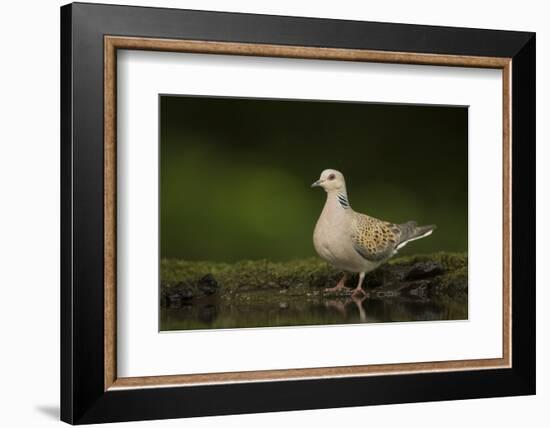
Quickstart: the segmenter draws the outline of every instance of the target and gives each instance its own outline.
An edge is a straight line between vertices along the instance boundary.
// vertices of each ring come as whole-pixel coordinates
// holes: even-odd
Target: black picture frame
[[[61,7],[61,420],[76,424],[340,407],[535,394],[535,389],[535,67],[535,37],[534,33],[245,14],[76,3]],[[501,57],[512,58],[512,270],[512,368],[337,378],[104,391],[104,244],[104,162],[103,139],[104,39],[105,35],[359,49],[437,54]]]

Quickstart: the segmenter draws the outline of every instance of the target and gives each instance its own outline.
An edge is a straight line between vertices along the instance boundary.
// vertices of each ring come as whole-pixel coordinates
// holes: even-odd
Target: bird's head
[[[321,174],[319,180],[315,181],[310,187],[321,187],[327,192],[345,190],[345,181],[344,177],[342,173],[336,170],[332,169],[325,169]]]

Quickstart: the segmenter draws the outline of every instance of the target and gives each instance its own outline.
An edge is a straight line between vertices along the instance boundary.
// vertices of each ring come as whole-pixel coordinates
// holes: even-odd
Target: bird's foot
[[[341,292],[347,290],[346,286],[345,288],[345,284],[347,277],[345,273],[335,287],[327,288],[324,291],[328,293],[334,293]]]
[[[347,289],[343,284],[339,283],[336,286],[329,288],[324,289],[324,292],[331,293],[336,293],[346,291]]]
[[[366,300],[368,295],[366,292],[360,293],[360,292],[355,294],[351,294],[351,300],[356,304],[360,304],[365,300]]]
[[[352,295],[353,297],[357,297],[366,296],[366,292],[360,287],[357,287],[353,290]]]

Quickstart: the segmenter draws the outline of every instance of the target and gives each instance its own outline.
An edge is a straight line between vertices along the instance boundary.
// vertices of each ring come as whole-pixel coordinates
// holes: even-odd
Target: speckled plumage
[[[431,234],[435,226],[418,226],[413,220],[402,224],[395,224],[356,212],[351,207],[347,195],[344,177],[341,173],[335,170],[324,170],[320,178],[312,187],[323,187],[327,193],[326,202],[315,228],[313,239],[315,248],[319,255],[333,266],[346,272],[356,272],[360,273],[359,283],[355,291],[361,291],[361,284],[365,273],[374,270],[382,263],[391,257],[401,248],[411,241],[425,237]],[[333,289],[342,289],[345,278]]]
[[[418,239],[423,235],[432,231],[435,226],[424,226],[418,227],[416,222],[412,221],[402,224],[395,224],[377,219],[373,217],[353,211],[352,216],[353,227],[352,228],[352,240],[356,250],[365,258],[374,261],[383,261],[394,255],[399,249],[411,240]]]

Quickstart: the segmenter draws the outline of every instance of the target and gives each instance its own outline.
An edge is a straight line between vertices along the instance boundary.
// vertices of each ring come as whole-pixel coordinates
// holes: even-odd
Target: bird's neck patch
[[[346,209],[350,207],[347,197],[345,194],[338,193],[337,197],[338,201],[343,208]]]

